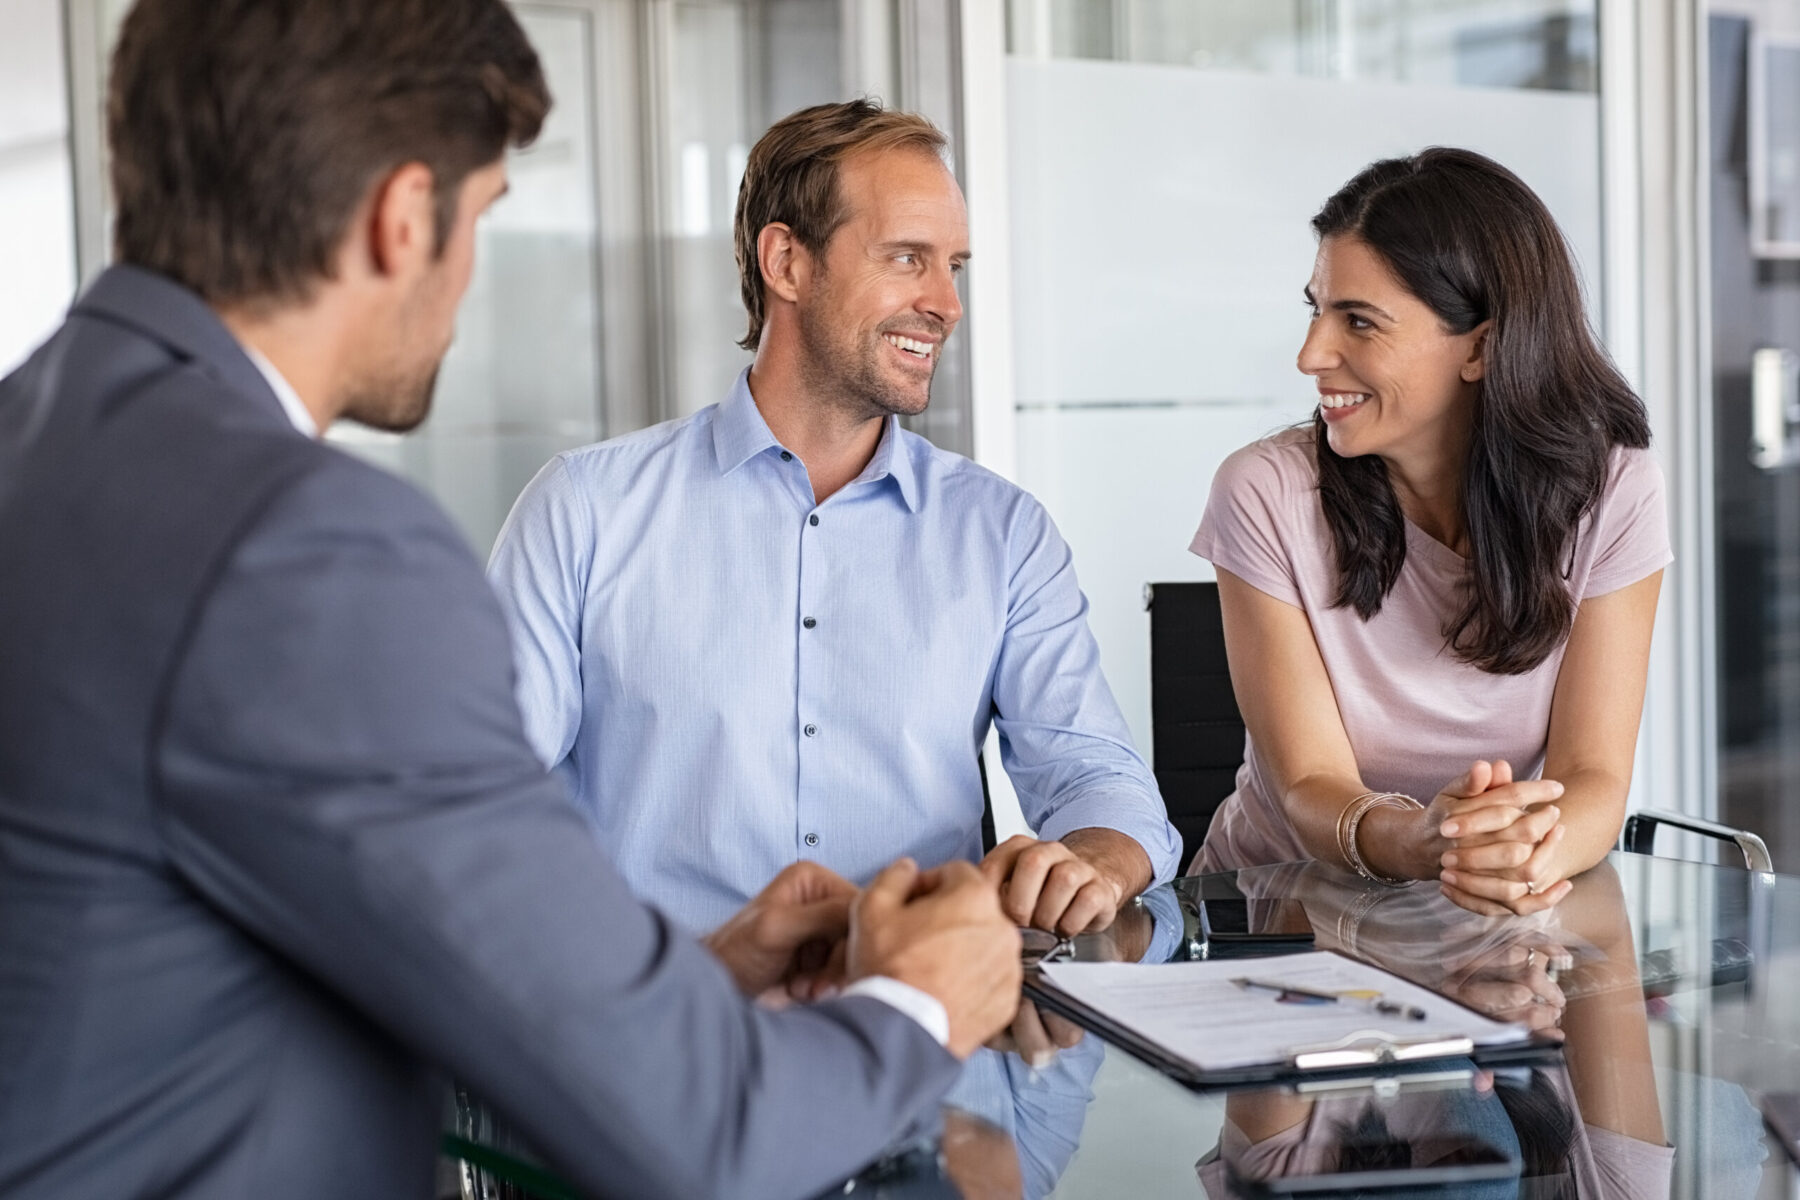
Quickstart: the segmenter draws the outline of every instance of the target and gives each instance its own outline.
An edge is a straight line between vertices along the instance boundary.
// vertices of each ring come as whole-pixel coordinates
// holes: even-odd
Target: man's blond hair
[[[840,164],[853,154],[912,148],[943,158],[948,146],[947,138],[930,120],[917,114],[883,108],[878,101],[862,98],[853,101],[820,105],[797,111],[773,125],[759,140],[749,156],[739,192],[734,225],[735,254],[749,329],[738,345],[754,351],[760,340],[765,320],[764,289],[756,243],[763,228],[772,223],[786,224],[801,244],[817,256],[849,214],[839,188]]]

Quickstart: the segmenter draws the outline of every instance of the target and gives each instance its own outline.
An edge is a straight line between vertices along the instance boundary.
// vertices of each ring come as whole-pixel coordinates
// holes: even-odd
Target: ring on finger
[[[1538,881],[1528,879],[1524,881],[1524,885],[1528,894],[1533,895],[1539,894],[1542,889],[1542,885]]]

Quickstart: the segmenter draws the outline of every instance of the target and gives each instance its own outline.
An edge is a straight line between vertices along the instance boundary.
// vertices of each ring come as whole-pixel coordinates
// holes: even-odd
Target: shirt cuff
[[[947,1049],[950,1031],[947,1011],[940,1001],[926,992],[891,977],[868,976],[851,984],[840,994],[846,996],[868,996],[887,1004],[915,1021],[942,1046]]]
[[[1064,802],[1037,827],[1035,836],[1046,841],[1057,841],[1083,828],[1105,828],[1131,838],[1144,850],[1152,868],[1151,887],[1167,882],[1180,870],[1181,843],[1179,834],[1167,819],[1165,806],[1158,792],[1107,789],[1086,793]]]

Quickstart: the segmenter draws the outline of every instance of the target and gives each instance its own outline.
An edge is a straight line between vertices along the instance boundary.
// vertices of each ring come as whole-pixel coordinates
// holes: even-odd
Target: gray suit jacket
[[[482,1093],[578,1185],[599,1195],[760,1197],[805,1194],[853,1171],[948,1088],[956,1062],[908,1018],[869,998],[773,1014],[746,1005],[714,959],[628,895],[570,802],[534,761],[514,706],[505,626],[476,561],[439,510],[408,484],[297,434],[229,332],[192,293],[128,266],[105,273],[51,341],[0,386],[0,1173],[0,1196],[23,1197],[406,1197],[430,1192],[443,1069]]]

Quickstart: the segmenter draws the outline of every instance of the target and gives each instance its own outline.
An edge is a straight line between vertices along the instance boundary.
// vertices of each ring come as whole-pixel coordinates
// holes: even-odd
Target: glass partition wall
[[[1793,198],[1800,187],[1800,0],[1713,3],[1709,23],[1711,262],[1714,512],[1718,601],[1719,819],[1755,831],[1767,841],[1778,871],[1800,871],[1800,227]]]
[[[1577,253],[1596,327],[1601,323],[1602,188],[1596,3],[1565,0],[1009,0],[1006,77],[1013,217],[1013,277],[1019,481],[1044,500],[1073,548],[1109,678],[1141,747],[1150,750],[1148,655],[1141,592],[1146,582],[1211,578],[1210,566],[1186,552],[1219,462],[1240,445],[1310,417],[1317,397],[1293,363],[1307,324],[1301,296],[1315,256],[1308,220],[1325,198],[1368,162],[1438,144],[1470,146],[1510,166],[1545,198]]]
[[[1240,71],[1269,75],[1579,91],[1593,91],[1598,50],[1594,4],[1570,0],[1022,0],[1008,0],[1009,38],[1013,52],[1037,57],[1076,58]]]
[[[926,112],[957,138],[951,0],[535,0],[514,5],[541,58],[557,104],[536,144],[509,157],[510,194],[481,221],[475,271],[427,426],[402,438],[343,424],[328,434],[335,442],[420,482],[449,509],[479,554],[485,555],[519,489],[554,452],[695,411],[720,399],[751,355],[734,345],[745,329],[730,234],[737,188],[749,148],[773,120],[806,105],[867,92]],[[90,278],[105,262],[108,241],[101,111],[106,59],[129,0],[69,0],[82,275]],[[910,423],[942,444],[968,450],[966,350],[945,361],[930,412]]]

